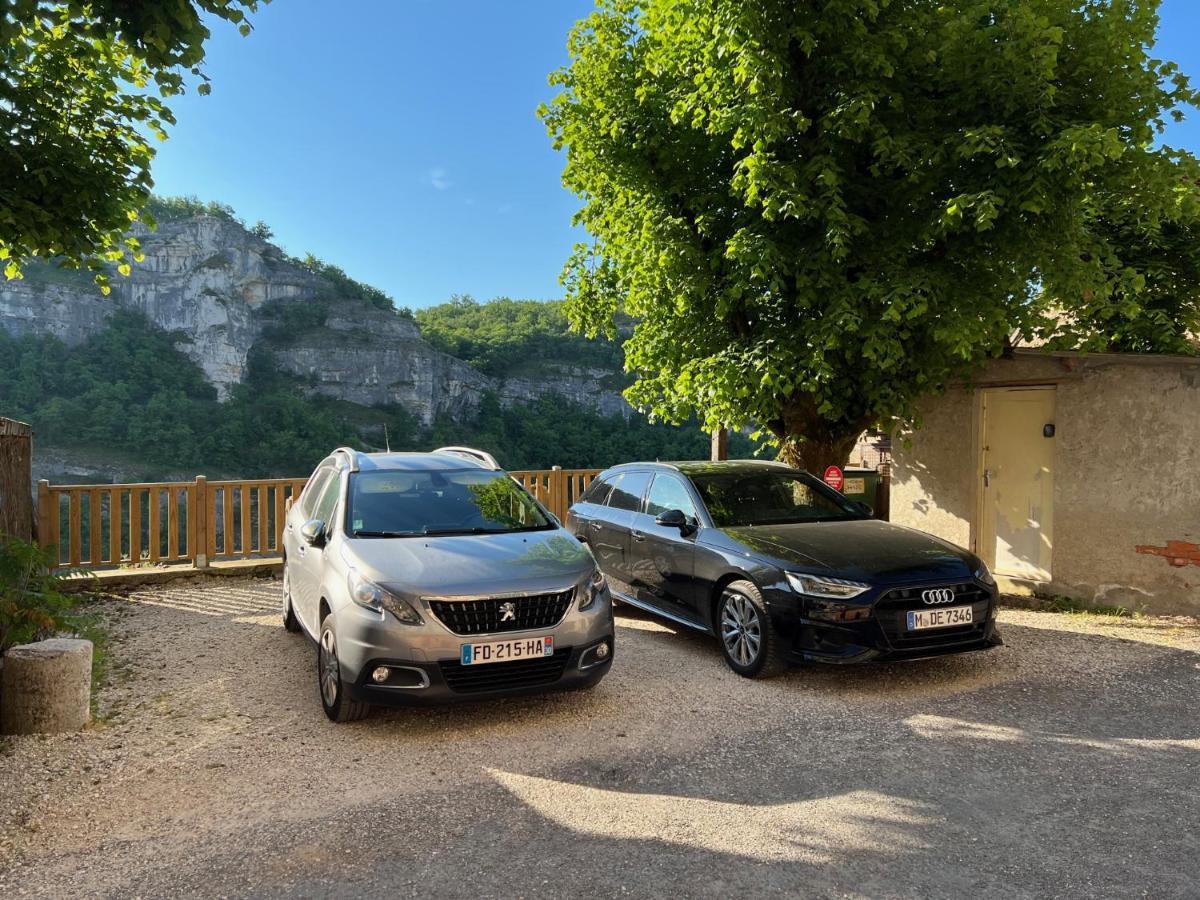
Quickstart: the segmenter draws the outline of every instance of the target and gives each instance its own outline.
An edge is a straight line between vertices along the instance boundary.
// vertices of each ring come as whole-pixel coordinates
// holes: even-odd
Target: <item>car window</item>
[[[316,519],[329,524],[339,495],[340,479],[335,472],[331,472],[331,476],[326,479],[321,495],[314,507],[311,518]]]
[[[658,474],[654,478],[647,499],[647,513],[655,517],[666,511],[677,509],[689,516],[696,516],[695,505],[687,488],[679,478],[671,475]]]
[[[607,500],[612,489],[612,485],[611,480],[596,478],[581,496],[579,502],[585,502],[600,505],[604,505]]]
[[[859,519],[868,517],[841,495],[808,473],[782,469],[751,472],[733,472],[697,475],[691,477],[716,527]]]
[[[348,493],[347,530],[354,537],[401,537],[438,534],[445,535],[495,533],[552,529],[556,527],[544,514],[532,498],[505,472],[471,469],[444,471],[378,471],[351,473]]]
[[[641,500],[650,478],[650,472],[629,472],[620,474],[614,481],[612,490],[607,503],[610,508],[637,511],[641,506]]]
[[[334,470],[329,465],[324,465],[315,472],[300,498],[300,509],[305,519],[311,519],[318,498],[321,494]]]

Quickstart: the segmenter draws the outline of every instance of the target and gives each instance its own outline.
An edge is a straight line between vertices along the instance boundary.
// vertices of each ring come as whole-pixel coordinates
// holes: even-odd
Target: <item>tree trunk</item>
[[[806,395],[791,399],[782,409],[782,416],[768,425],[780,442],[780,458],[792,467],[805,469],[821,478],[828,465],[844,467],[860,435],[871,423],[867,416],[856,422],[844,423],[831,423],[819,414],[814,400]]]
[[[31,469],[32,430],[28,424],[0,417],[0,535],[7,535],[25,541],[31,540],[33,524],[32,478]]]

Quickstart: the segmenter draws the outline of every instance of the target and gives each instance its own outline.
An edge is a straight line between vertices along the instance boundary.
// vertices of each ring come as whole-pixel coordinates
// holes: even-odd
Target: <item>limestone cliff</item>
[[[156,326],[178,336],[178,348],[197,363],[223,399],[245,376],[249,353],[275,322],[274,340],[268,342],[278,367],[298,377],[305,391],[368,406],[399,404],[427,425],[443,413],[459,419],[471,413],[485,391],[495,391],[505,405],[528,402],[548,394],[559,395],[603,413],[628,415],[631,410],[612,385],[613,371],[557,364],[537,376],[492,378],[429,345],[411,318],[338,294],[338,285],[294,262],[271,243],[247,231],[236,222],[217,216],[197,216],[161,223],[156,233],[138,232],[146,257],[127,278],[113,276],[111,296],[103,297],[86,275],[33,265],[24,280],[0,282],[0,326],[12,334],[53,335],[72,346],[101,330],[114,309],[136,309]],[[322,325],[278,337],[278,311],[305,304],[318,304],[329,311]]]

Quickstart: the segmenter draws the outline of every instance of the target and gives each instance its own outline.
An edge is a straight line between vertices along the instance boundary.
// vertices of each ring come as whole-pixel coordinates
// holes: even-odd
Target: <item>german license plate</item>
[[[938,609],[907,611],[907,621],[908,631],[972,624],[973,620],[973,606],[961,606]]]
[[[554,652],[554,636],[537,637],[466,644],[461,644],[461,664],[465,666],[553,656]]]

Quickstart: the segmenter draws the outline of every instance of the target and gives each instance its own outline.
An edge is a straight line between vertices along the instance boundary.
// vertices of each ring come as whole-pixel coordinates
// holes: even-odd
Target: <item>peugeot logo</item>
[[[500,622],[516,621],[516,604],[511,601],[500,604]]]
[[[954,601],[955,597],[953,589],[949,588],[936,588],[922,591],[921,597],[924,603],[930,605],[949,603]]]

